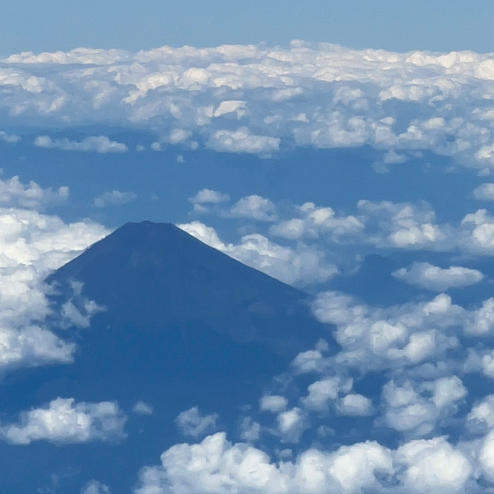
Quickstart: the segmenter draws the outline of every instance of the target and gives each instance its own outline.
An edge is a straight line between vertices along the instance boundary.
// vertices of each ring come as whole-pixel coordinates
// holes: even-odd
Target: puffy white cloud
[[[153,407],[149,404],[143,401],[138,400],[134,405],[132,409],[133,413],[140,415],[152,415],[153,413]]]
[[[91,480],[82,488],[81,493],[82,494],[110,494],[111,492],[108,486],[105,484],[96,480]]]
[[[2,141],[8,143],[16,143],[20,141],[21,140],[20,136],[13,134],[8,133],[2,130],[0,130],[0,141]]]
[[[246,218],[261,221],[272,221],[276,219],[276,207],[270,200],[257,195],[251,195],[242,198],[233,205],[229,212],[230,216],[238,218]]]
[[[190,492],[200,492],[206,494],[228,494],[235,492],[286,494],[298,493],[303,494],[360,494],[367,492],[386,494],[402,493],[406,494],[425,493],[452,494],[465,492],[467,486],[475,488],[475,466],[466,454],[442,437],[411,441],[394,450],[385,447],[376,442],[363,442],[341,447],[329,452],[313,449],[304,450],[294,461],[274,462],[261,450],[242,443],[231,444],[223,432],[207,437],[199,444],[177,444],[161,454],[161,465],[142,468],[136,494],[184,494]],[[485,476],[492,477],[492,456],[490,448],[494,437],[488,436],[481,451],[478,465],[485,468]],[[479,485],[474,492],[481,492]]]
[[[492,483],[494,483],[494,431],[491,431],[485,438],[482,444],[479,454],[479,459],[482,470],[485,477],[487,479]]]
[[[264,395],[260,400],[259,407],[261,411],[268,411],[273,413],[277,413],[282,411],[286,409],[288,401],[285,397],[278,395]]]
[[[0,180],[0,205],[7,205],[11,207],[32,208],[40,208],[49,204],[64,201],[69,197],[69,188],[66,186],[62,186],[55,190],[48,188],[44,189],[35,182],[31,181],[27,184],[23,184],[17,175],[9,179]]]
[[[343,366],[356,367],[363,370],[390,368],[394,369],[414,366],[425,362],[434,361],[444,356],[447,351],[458,347],[463,334],[486,335],[493,322],[489,315],[494,300],[487,299],[479,309],[467,310],[453,303],[450,297],[445,294],[438,295],[428,302],[411,303],[383,308],[376,308],[360,303],[351,297],[335,292],[325,292],[318,295],[313,304],[314,315],[322,322],[335,324],[337,328],[334,335],[341,348],[339,353],[331,357],[325,357],[317,363],[319,369],[324,369],[334,366]]]
[[[298,217],[283,221],[273,226],[270,231],[274,234],[289,239],[298,239],[304,237],[317,237],[321,234],[328,234],[332,240],[338,240],[342,237],[354,235],[361,232],[364,227],[361,221],[354,216],[337,216],[332,208],[328,207],[318,207],[313,203],[308,202],[297,208]]]
[[[39,136],[33,141],[35,146],[43,148],[52,148],[69,151],[95,152],[100,153],[118,153],[127,152],[128,150],[126,145],[117,141],[113,141],[106,136],[92,136],[86,137],[80,141],[76,141],[65,138],[59,139],[53,139],[48,136],[45,135]]]
[[[260,439],[261,432],[261,426],[258,422],[254,421],[249,417],[244,417],[240,424],[240,438],[245,441],[250,442],[254,442]]]
[[[306,428],[307,428],[306,417],[303,411],[297,407],[279,413],[277,417],[277,430],[282,442],[297,443]]]
[[[417,436],[423,436],[432,432],[440,421],[456,413],[457,409],[457,402],[466,397],[467,391],[460,379],[455,376],[449,376],[430,381],[426,381],[419,383],[405,382],[400,385],[391,380],[383,388],[383,398],[384,414],[382,423],[387,426],[400,432],[404,432],[408,435]]]
[[[323,251],[301,244],[294,248],[282,246],[271,241],[265,236],[258,234],[251,234],[242,236],[238,244],[227,244],[221,241],[215,229],[197,221],[184,224],[178,224],[177,226],[207,244],[240,261],[273,277],[290,284],[306,284],[316,282],[326,281],[338,271],[334,265],[326,263]]]
[[[197,192],[194,196],[189,198],[190,202],[195,205],[212,204],[217,204],[229,201],[230,198],[229,195],[215,190],[204,188]]]
[[[208,146],[214,150],[222,152],[259,154],[268,156],[273,152],[278,151],[281,139],[263,135],[253,135],[247,127],[242,127],[234,131],[224,129],[215,131],[210,137],[208,141]]]
[[[422,149],[452,157],[462,164],[482,169],[491,166],[493,153],[491,116],[493,65],[490,56],[466,52],[442,54],[424,52],[394,53],[381,50],[354,50],[326,44],[310,44],[295,40],[288,48],[247,45],[225,45],[211,48],[165,47],[133,53],[116,50],[98,50],[83,48],[66,52],[34,54],[30,52],[13,55],[0,61],[0,100],[6,128],[23,122],[57,125],[111,124],[124,128],[147,128],[168,142],[201,142],[214,149],[231,152],[244,152],[268,155],[286,145],[332,147],[369,145],[385,152],[385,161],[396,161],[391,151],[398,157],[410,150]]]
[[[408,268],[402,268],[393,272],[392,275],[397,278],[408,283],[431,290],[441,292],[453,288],[468,286],[476,283],[483,279],[483,275],[480,271],[459,266],[451,266],[448,268],[441,268],[425,262],[415,262]]]
[[[461,223],[462,229],[460,232],[461,236],[461,241],[467,251],[468,250],[477,253],[484,253],[490,255],[494,247],[494,217],[484,209],[480,209],[473,213],[467,214],[463,219]]]
[[[81,443],[93,441],[112,441],[126,437],[123,429],[126,417],[115,402],[100,402],[94,403],[82,402],[76,403],[73,398],[57,398],[43,408],[37,408],[21,413],[18,424],[0,425],[0,438],[13,444],[27,445],[34,441],[44,440],[56,443]]]
[[[343,379],[338,376],[330,377],[314,382],[308,386],[308,395],[301,400],[304,407],[312,411],[321,412],[326,412],[331,404],[336,404],[337,397],[341,394],[347,393],[351,390],[353,383],[352,379]]]
[[[473,192],[473,195],[475,199],[485,201],[493,201],[494,199],[494,183],[484,183],[475,188]]]
[[[472,467],[468,459],[459,450],[454,448],[443,438],[436,438],[429,440],[420,440],[412,441],[404,445],[397,450],[397,460],[406,467],[403,476],[403,484],[407,492],[433,492],[439,494],[449,494],[453,492],[464,492],[464,487],[472,472]]]
[[[136,199],[136,194],[132,192],[124,192],[117,190],[112,190],[104,193],[96,197],[93,202],[94,206],[101,208],[108,206],[118,206],[123,205]]]
[[[368,398],[360,394],[352,393],[345,396],[340,400],[337,406],[339,413],[343,415],[354,416],[364,416],[372,414],[372,401]]]
[[[474,405],[466,418],[466,427],[472,432],[478,434],[484,434],[494,428],[494,395],[491,394],[487,396],[482,400]]]
[[[176,418],[175,422],[177,426],[184,435],[196,438],[212,432],[216,429],[216,423],[218,419],[218,415],[216,413],[207,415],[202,415],[198,407],[197,406],[181,412]]]

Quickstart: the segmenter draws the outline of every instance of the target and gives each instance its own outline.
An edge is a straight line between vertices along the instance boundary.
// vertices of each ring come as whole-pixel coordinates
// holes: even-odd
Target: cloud
[[[467,492],[481,492],[481,485],[476,482],[475,465],[471,459],[471,452],[465,453],[442,437],[410,441],[395,449],[389,449],[374,441],[357,443],[326,452],[314,448],[303,451],[292,461],[275,462],[263,451],[246,444],[229,442],[223,432],[206,437],[200,444],[176,444],[161,454],[161,465],[146,467],[141,470],[136,494],[148,494],[156,492],[164,492],[171,494],[182,494],[186,492],[200,492],[206,494],[228,494],[235,492],[290,494],[294,493],[307,494],[313,493],[324,494],[360,494],[367,492],[383,494],[429,492],[444,494]],[[477,465],[484,470],[484,478],[491,479],[493,457],[488,448],[492,445],[494,438],[492,434],[485,438]]]
[[[216,429],[216,423],[218,419],[218,415],[216,414],[202,415],[198,407],[196,406],[182,412],[176,417],[175,422],[180,431],[186,436],[188,436],[196,438],[212,432]]]
[[[494,183],[484,183],[475,188],[473,192],[473,195],[475,199],[485,201],[493,201],[494,199]]]
[[[81,493],[82,494],[110,494],[111,492],[108,486],[100,482],[95,480],[91,480],[82,488]]]
[[[261,135],[253,135],[247,127],[242,127],[234,131],[224,129],[215,131],[210,137],[207,146],[216,151],[224,152],[257,154],[269,156],[273,152],[278,151],[281,139],[273,137]]]
[[[201,205],[206,204],[218,204],[229,201],[230,198],[229,195],[215,190],[204,188],[197,192],[194,196],[189,198],[189,200],[193,205],[197,204]]]
[[[96,197],[93,202],[94,206],[101,208],[108,206],[118,206],[123,205],[136,199],[136,194],[132,192],[124,192],[117,190],[112,190],[104,193]]]
[[[368,398],[360,394],[356,393],[351,393],[343,397],[339,402],[337,406],[338,411],[341,415],[352,416],[364,416],[372,414],[372,401]]]
[[[215,229],[197,221],[184,224],[178,224],[177,226],[201,241],[239,261],[263,272],[288,284],[304,284],[325,281],[337,273],[337,268],[325,261],[324,254],[321,250],[300,244],[294,248],[282,246],[271,241],[266,237],[260,234],[251,234],[242,236],[238,244],[227,244],[221,241]]]
[[[438,422],[453,415],[457,412],[457,402],[461,400],[467,395],[467,391],[462,382],[457,376],[450,376],[431,381],[424,381],[420,383],[413,383],[409,381],[399,385],[392,381],[383,386],[383,398],[384,414],[382,419],[379,423],[400,432],[405,432],[408,436],[419,437],[427,435],[434,431]]]
[[[10,134],[2,130],[0,130],[0,141],[2,141],[8,143],[15,143],[20,142],[21,139],[20,136],[14,134]]]
[[[126,420],[125,416],[116,403],[107,401],[95,403],[82,402],[76,403],[73,398],[57,398],[43,408],[35,408],[29,411],[21,413],[17,424],[0,425],[0,438],[12,444],[27,445],[35,441],[44,440],[55,443],[82,443],[94,441],[111,441],[122,439],[125,435],[123,428]]]
[[[453,158],[461,165],[484,169],[492,166],[492,83],[494,72],[491,56],[470,51],[443,53],[420,52],[396,53],[379,50],[355,50],[327,44],[313,44],[295,41],[285,48],[263,45],[226,45],[209,48],[181,47],[164,47],[133,53],[120,50],[100,50],[81,48],[73,51],[35,54],[28,52],[13,55],[0,61],[0,103],[5,128],[31,125],[63,127],[105,124],[133,130],[137,126],[156,135],[158,141],[188,144],[195,142],[218,151],[253,153],[265,156],[292,146],[321,148],[371,146],[383,154],[383,161],[402,161],[397,158],[420,149]]]
[[[494,429],[494,414],[491,412],[494,408],[494,395],[488,395],[482,400],[474,405],[466,418],[466,426],[468,430],[474,434],[484,434],[488,432],[492,429]]]
[[[342,216],[336,215],[333,209],[329,207],[317,207],[313,202],[308,202],[297,208],[298,217],[283,221],[273,226],[270,230],[272,234],[289,239],[299,239],[303,237],[311,237],[316,238],[324,234],[329,235],[331,240],[336,241],[345,236],[354,236],[362,231],[364,227],[361,221],[354,216]]]
[[[306,417],[303,411],[297,407],[292,408],[292,409],[281,412],[277,415],[277,433],[280,437],[282,443],[297,443],[306,428],[307,428]]]
[[[310,410],[318,412],[327,412],[330,405],[335,404],[340,393],[347,393],[351,390],[353,383],[352,379],[341,379],[340,377],[336,376],[317,381],[308,386],[308,395],[302,399],[303,406]]]
[[[92,314],[99,309],[94,302],[75,297],[55,315],[46,295],[52,290],[43,281],[48,273],[69,261],[89,245],[108,233],[104,227],[89,221],[66,223],[56,216],[43,214],[25,207],[39,207],[66,196],[66,189],[62,187],[58,191],[43,189],[33,182],[25,186],[16,177],[0,182],[4,192],[2,200],[9,206],[23,205],[23,207],[0,207],[0,336],[2,343],[0,350],[0,373],[23,367],[29,367],[50,364],[66,364],[72,362],[75,345],[65,341],[53,331],[46,328],[44,322],[49,315],[63,326],[67,323],[87,325]]]
[[[137,401],[134,405],[132,409],[133,413],[140,415],[152,415],[153,413],[153,407],[149,404],[143,401]]]
[[[451,288],[457,288],[471,285],[481,281],[484,277],[480,271],[458,266],[451,266],[448,268],[442,268],[423,262],[415,262],[408,268],[402,268],[393,272],[393,276],[407,283],[431,290],[440,292],[445,291]]]
[[[261,398],[259,405],[261,411],[268,411],[273,413],[277,413],[282,411],[286,409],[288,402],[286,398],[282,396],[278,395],[266,395]]]
[[[276,219],[276,207],[270,200],[257,195],[251,195],[242,198],[234,204],[230,210],[229,214],[231,217],[252,219],[259,221],[272,221]]]
[[[0,205],[7,205],[11,207],[32,208],[40,208],[52,204],[65,201],[69,196],[69,188],[66,186],[62,186],[55,190],[48,188],[44,189],[35,182],[31,181],[27,184],[23,184],[17,175],[9,179],[0,180]]]
[[[125,144],[115,141],[110,140],[107,136],[90,136],[85,138],[80,141],[74,141],[66,138],[58,139],[53,139],[48,136],[44,135],[42,136],[38,136],[34,141],[34,145],[38,147],[52,149],[58,149],[68,151],[95,152],[100,153],[118,153],[127,152],[128,148]]]

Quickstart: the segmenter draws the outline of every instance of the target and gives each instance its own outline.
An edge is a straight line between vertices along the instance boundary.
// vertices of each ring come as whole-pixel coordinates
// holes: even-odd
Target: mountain
[[[33,443],[29,448],[0,445],[0,461],[8,473],[2,485],[17,493],[33,493],[54,475],[64,487],[54,492],[79,492],[81,484],[92,477],[110,484],[114,492],[125,493],[135,480],[140,466],[156,463],[161,452],[173,443],[187,439],[178,434],[174,421],[178,413],[195,405],[206,412],[219,412],[221,429],[238,434],[238,420],[246,406],[254,406],[273,376],[284,371],[297,353],[312,347],[319,337],[329,338],[327,330],[311,316],[306,294],[242,264],[206,245],[173,225],[144,222],[124,225],[51,275],[47,280],[54,288],[53,307],[82,306],[90,299],[103,308],[93,316],[89,327],[56,329],[61,336],[77,344],[74,363],[21,370],[4,379],[1,386],[8,413],[40,406],[58,397],[90,402],[116,400],[128,416],[126,427],[127,439],[116,443],[99,443],[57,446],[44,442]],[[153,406],[154,412],[151,416],[132,415],[132,407],[139,399]],[[39,461],[30,467],[29,477],[22,472],[32,457],[31,448],[37,448]]]

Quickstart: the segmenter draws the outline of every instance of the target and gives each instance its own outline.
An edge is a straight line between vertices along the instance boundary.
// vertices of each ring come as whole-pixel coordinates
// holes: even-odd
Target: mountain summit
[[[53,330],[76,345],[73,363],[21,370],[3,381],[3,397],[11,413],[46,404],[57,398],[88,402],[116,401],[128,418],[125,426],[126,438],[120,438],[117,451],[112,443],[71,444],[60,447],[41,442],[34,445],[41,451],[34,466],[27,448],[12,449],[0,443],[0,460],[11,477],[4,482],[15,492],[34,492],[50,474],[64,479],[65,492],[79,492],[82,481],[89,478],[101,479],[115,487],[116,492],[127,492],[142,465],[152,464],[167,446],[187,439],[177,429],[175,419],[180,412],[196,406],[206,413],[219,413],[220,427],[238,438],[239,419],[246,407],[255,406],[275,375],[285,372],[296,353],[312,348],[317,338],[328,337],[325,328],[309,313],[308,298],[304,293],[236,261],[201,242],[173,225],[145,222],[126,224],[90,247],[79,256],[52,274],[47,280],[54,288],[53,304],[74,321],[84,315],[84,307],[100,307],[88,324],[57,329],[55,320]],[[138,402],[148,403],[153,415],[141,415],[132,412]],[[23,478],[23,490],[16,489],[18,478]],[[23,468],[29,464],[31,474],[26,478]]]

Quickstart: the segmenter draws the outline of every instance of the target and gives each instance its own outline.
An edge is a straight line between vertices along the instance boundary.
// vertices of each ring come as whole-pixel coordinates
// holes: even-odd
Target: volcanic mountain
[[[82,479],[97,478],[127,493],[142,465],[156,463],[161,452],[175,442],[185,440],[178,433],[173,421],[179,412],[196,405],[206,412],[219,412],[221,430],[237,431],[241,409],[255,405],[273,376],[286,370],[291,359],[299,352],[311,348],[320,336],[328,339],[328,332],[310,313],[307,294],[242,264],[203,243],[173,225],[145,222],[126,224],[88,249],[47,278],[55,293],[51,299],[59,314],[62,307],[82,307],[91,299],[99,308],[88,327],[53,328],[62,337],[77,344],[73,364],[47,366],[17,371],[2,382],[4,400],[12,412],[43,405],[59,397],[70,397],[84,402],[116,401],[128,416],[126,427],[127,438],[117,444],[99,443],[57,446],[44,442],[17,449],[0,444],[0,460],[8,474],[4,483],[13,492],[35,492],[52,474],[65,479],[63,492],[79,492]],[[132,415],[132,407],[138,400],[151,404],[155,413],[146,417]],[[30,450],[34,446],[38,451],[36,465],[30,465],[30,474],[27,478],[22,471],[32,457]]]

